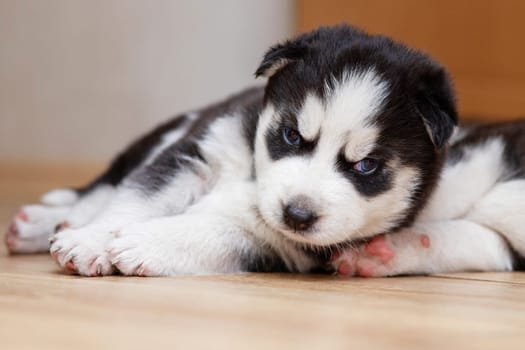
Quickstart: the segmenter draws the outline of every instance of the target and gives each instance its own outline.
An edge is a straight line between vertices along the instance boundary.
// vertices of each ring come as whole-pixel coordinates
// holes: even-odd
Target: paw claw
[[[96,263],[96,261],[92,263],[89,269],[89,272],[90,276],[101,276],[102,274],[102,267],[100,263]]]
[[[14,235],[10,232],[5,235],[5,243],[8,248],[10,250],[14,248],[16,244],[16,239],[15,235]]]
[[[53,258],[57,263],[58,261],[59,255],[58,251],[51,251],[50,253]],[[50,239],[51,241],[51,238]]]
[[[9,225],[8,229],[8,233],[15,235],[18,235],[18,230],[15,222],[14,221]]]
[[[68,270],[83,276],[99,276],[112,274],[114,270],[109,260],[105,247],[108,236],[107,231],[94,231],[69,228],[53,236],[53,242],[50,250],[53,257],[59,265]]]
[[[341,262],[337,268],[337,273],[340,275],[345,276],[349,276],[353,275],[353,271],[354,272],[352,267],[348,262],[344,261],[342,262]]]
[[[160,270],[158,270],[159,263],[157,261],[158,257],[150,246],[144,244],[143,235],[130,232],[130,230],[123,229],[119,231],[120,237],[114,239],[108,249],[111,262],[114,266],[121,274],[129,276],[156,276],[165,274]]]
[[[73,262],[71,261],[73,260],[69,260],[64,266],[66,269],[72,272],[76,272],[76,268]]]

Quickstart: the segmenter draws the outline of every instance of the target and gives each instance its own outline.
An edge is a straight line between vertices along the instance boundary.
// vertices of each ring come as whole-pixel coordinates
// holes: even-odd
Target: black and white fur
[[[426,55],[382,36],[374,36],[345,25],[316,30],[271,48],[255,74],[268,77],[267,87],[247,90],[216,105],[174,118],[139,140],[116,158],[107,171],[91,184],[81,190],[55,190],[42,197],[43,204],[24,207],[11,226],[6,241],[11,252],[27,253],[47,250],[50,235],[52,253],[59,265],[86,276],[105,275],[117,272],[127,275],[152,275],[201,274],[252,271],[334,271],[340,261],[354,264],[361,259],[368,259],[368,276],[483,270],[500,271],[521,267],[525,250],[525,121],[491,126],[457,127],[456,107],[449,77],[442,67]],[[394,255],[387,262],[367,254],[366,243],[381,233]],[[362,164],[376,167],[369,175],[360,171]],[[65,228],[53,236],[54,227],[63,221]],[[422,234],[428,244],[420,245]]]

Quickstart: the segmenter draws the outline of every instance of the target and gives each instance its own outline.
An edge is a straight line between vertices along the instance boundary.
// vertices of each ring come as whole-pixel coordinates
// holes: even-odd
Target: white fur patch
[[[323,127],[323,131],[331,135],[335,135],[339,129],[346,132],[344,139],[346,143],[345,150],[345,155],[348,160],[353,161],[359,161],[368,155],[372,150],[374,146],[378,135],[378,131],[371,122],[380,110],[388,93],[388,84],[379,78],[373,70],[369,70],[364,72],[353,72],[346,75],[342,82],[333,91],[333,95],[328,104],[327,113],[329,120]]]
[[[6,243],[9,251],[16,253],[26,253],[47,252],[49,249],[49,243],[48,238],[52,235],[57,224],[64,220],[67,214],[70,210],[70,206],[55,206],[33,205],[23,206],[21,210],[27,218],[23,220],[17,216],[13,219],[12,223],[16,232],[9,231],[7,234]]]
[[[521,179],[500,183],[498,184],[484,195],[482,199],[476,201],[471,210],[466,214],[466,218],[480,224],[490,228],[506,238],[513,248],[523,256],[525,256],[525,233],[524,229],[525,203],[525,180]]]
[[[78,195],[75,190],[67,189],[58,189],[45,193],[41,198],[41,203],[52,206],[65,206],[74,204],[78,199]]]
[[[336,84],[330,93],[331,97],[328,101],[327,110],[327,117],[334,123],[329,126],[337,127],[340,130],[351,131],[367,126],[372,118],[380,111],[385,99],[388,95],[388,86],[387,82],[383,80],[372,70],[368,70],[363,72],[357,71],[353,71],[346,74],[341,82]]]
[[[252,170],[252,153],[243,134],[242,115],[240,115],[222,117],[212,124],[208,132],[199,144],[200,149],[209,166],[218,177],[217,181],[249,178]]]
[[[426,206],[420,215],[418,220],[425,221],[444,220],[463,217],[472,207],[481,198],[490,190],[506,171],[503,159],[503,152],[504,146],[502,140],[498,138],[492,138],[483,143],[464,149],[464,157],[458,162],[451,165],[446,165],[442,173],[441,178],[436,188],[432,194]]]
[[[28,239],[34,237],[43,236],[47,239],[50,235],[54,233],[54,230],[57,224],[64,220],[71,208],[68,206],[53,206],[33,205],[23,206],[22,210],[26,213],[28,220],[24,221],[17,218],[14,220],[19,232],[19,236],[24,239]]]
[[[367,156],[375,145],[378,133],[372,122],[373,119],[381,109],[385,99],[388,95],[388,84],[379,78],[373,70],[369,70],[362,72],[351,72],[346,74],[340,82],[335,82],[334,87],[329,92],[330,96],[326,104],[316,96],[311,94],[307,96],[298,117],[298,130],[305,139],[312,139],[321,134],[320,151],[324,144],[328,144],[329,149],[328,153],[332,153],[334,148],[345,146],[345,155],[348,160],[358,161]]]
[[[301,110],[298,114],[299,115],[298,126],[298,130],[303,138],[307,140],[312,140],[319,136],[321,129],[321,127],[326,117],[326,112],[325,107],[322,101],[316,96],[312,94],[306,95],[306,97]]]
[[[77,228],[85,225],[95,218],[97,214],[103,211],[109,204],[116,191],[115,187],[110,185],[99,185],[91,191],[87,193],[73,206],[65,219],[72,228]]]

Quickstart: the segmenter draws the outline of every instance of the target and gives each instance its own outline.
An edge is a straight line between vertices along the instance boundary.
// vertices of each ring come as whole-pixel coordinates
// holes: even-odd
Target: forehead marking
[[[374,118],[381,109],[388,94],[388,83],[380,78],[373,69],[361,71],[350,71],[344,74],[342,79],[326,85],[332,87],[327,89],[327,98],[324,102],[318,97],[312,94],[307,95],[298,119],[299,132],[306,138],[310,139],[320,135],[320,142],[339,149],[343,147],[346,158],[350,160],[359,160],[366,156],[374,148],[379,132],[378,128],[374,123]]]
[[[298,119],[298,129],[301,135],[306,139],[310,140],[314,139],[318,136],[323,122],[325,118],[326,112],[323,102],[316,96],[312,94],[308,94],[305,99],[300,115]]]

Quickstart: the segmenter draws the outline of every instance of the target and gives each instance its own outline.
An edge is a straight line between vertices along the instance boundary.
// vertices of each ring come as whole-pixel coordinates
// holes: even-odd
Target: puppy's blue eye
[[[292,128],[287,127],[283,127],[283,139],[290,145],[297,146],[301,144],[302,139],[298,131]]]
[[[353,169],[357,172],[362,175],[369,175],[373,173],[377,170],[379,166],[379,162],[375,159],[369,158],[365,158],[353,164]]]

